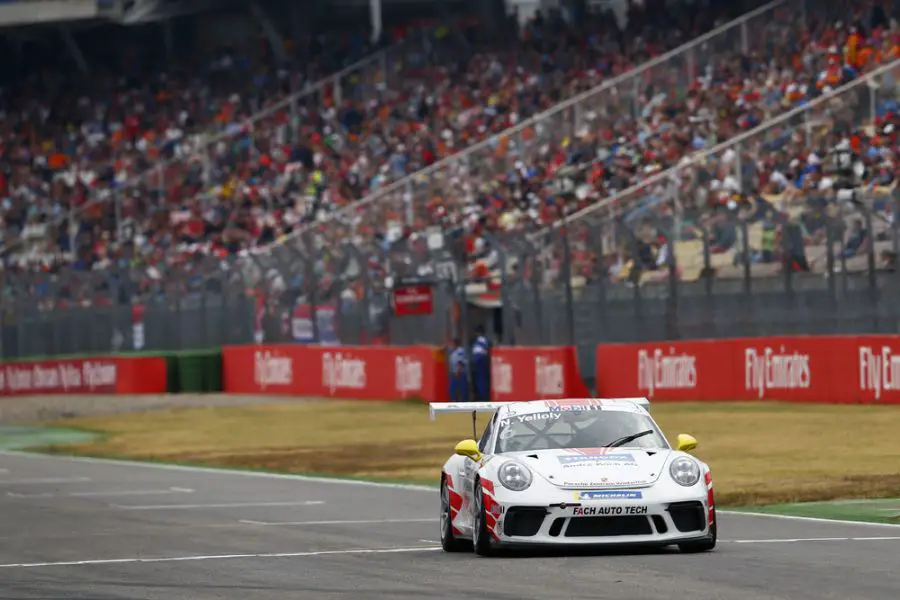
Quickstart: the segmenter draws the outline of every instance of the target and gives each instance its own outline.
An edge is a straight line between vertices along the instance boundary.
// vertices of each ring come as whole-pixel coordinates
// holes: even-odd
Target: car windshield
[[[668,444],[652,420],[647,415],[625,411],[601,410],[554,412],[550,411],[511,416],[500,421],[496,451],[500,453],[552,449],[592,448],[619,445],[626,447],[655,448],[667,448]]]

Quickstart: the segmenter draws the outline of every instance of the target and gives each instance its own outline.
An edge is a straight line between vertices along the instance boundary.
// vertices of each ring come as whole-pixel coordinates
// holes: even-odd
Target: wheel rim
[[[440,516],[441,532],[441,539],[443,540],[447,537],[450,523],[449,506],[449,489],[445,484],[442,489],[441,500],[441,512]]]

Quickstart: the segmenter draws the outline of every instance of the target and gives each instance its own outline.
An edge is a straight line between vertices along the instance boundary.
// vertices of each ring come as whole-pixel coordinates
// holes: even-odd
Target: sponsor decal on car
[[[648,514],[648,507],[644,505],[629,505],[627,506],[592,506],[574,507],[572,512],[573,516],[609,516],[632,515],[643,515]]]
[[[607,487],[610,485],[607,478],[604,478],[599,481],[582,481],[584,480],[572,481],[564,480],[560,485],[567,487]],[[628,485],[627,483],[623,485]],[[577,493],[576,496],[577,499]]]
[[[601,490],[597,491],[585,491],[577,492],[575,495],[577,500],[610,500],[633,499],[642,499],[642,492],[629,490]]]
[[[569,466],[603,465],[601,466],[639,466],[631,453],[610,453],[608,454],[586,455],[565,455],[557,457],[559,461],[564,467]]]
[[[575,400],[551,400],[545,401],[549,410],[553,412],[575,412],[593,410],[603,410],[602,401],[597,399],[579,399]]]

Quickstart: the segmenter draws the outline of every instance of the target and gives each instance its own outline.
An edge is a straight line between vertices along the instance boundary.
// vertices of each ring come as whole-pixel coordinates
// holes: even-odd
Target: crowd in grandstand
[[[356,211],[352,204],[416,172],[667,51],[736,16],[737,3],[718,3],[714,11],[688,7],[669,15],[651,7],[633,8],[623,31],[606,15],[571,24],[555,14],[537,18],[509,39],[464,30],[460,38],[447,27],[408,33],[404,50],[296,105],[271,108],[284,96],[371,49],[360,36],[347,38],[340,52],[321,40],[287,49],[292,61],[279,63],[264,44],[218,51],[195,63],[144,72],[128,53],[76,82],[41,70],[3,89],[0,105],[0,211],[6,268],[57,270],[64,262],[81,271],[127,265],[158,279],[184,257],[233,254],[278,242],[297,229],[314,225],[321,245],[335,247],[348,238],[385,251],[398,239],[430,226],[463,230],[475,255],[485,244],[480,232],[534,231],[571,212],[607,198],[794,107],[802,105],[899,56],[900,30],[894,17],[877,2],[827,2],[799,18],[790,2],[741,40],[739,31],[726,34],[730,43],[707,45],[693,53],[693,62],[669,62],[641,80],[632,96],[603,94],[574,111],[496,141],[465,160],[454,161]],[[805,137],[743,157],[753,171],[726,178],[714,172],[730,159],[719,157],[702,192],[710,201],[690,214],[699,226],[712,205],[727,204],[735,192],[774,191],[811,186],[822,150]],[[893,178],[894,134],[856,136],[853,144],[871,163],[872,178]],[[247,117],[265,108],[267,115],[248,124]],[[210,131],[224,136],[207,146]]]
[[[249,126],[247,116],[299,85],[297,71],[322,75],[326,69],[295,69],[277,65],[265,45],[219,52],[178,69],[147,70],[127,52],[103,74],[94,72],[77,82],[37,68],[4,91],[3,181],[5,238],[47,241],[28,245],[38,260],[70,255],[80,268],[89,268],[120,244],[137,239],[153,250],[182,242],[210,242],[223,252],[266,243],[297,223],[359,199],[386,184],[500,131],[723,22],[724,16],[696,12],[682,14],[677,28],[666,14],[630,14],[628,30],[620,32],[611,18],[598,18],[575,27],[558,18],[536,19],[515,40],[498,48],[473,38],[449,56],[433,51],[447,31],[432,32],[428,59],[415,55],[416,33],[404,53],[389,56],[389,74],[365,72],[373,80],[385,77],[387,85],[371,96],[368,80],[352,82],[339,104],[332,88],[291,110],[279,110]],[[233,134],[198,154],[196,134],[211,131]],[[73,208],[79,211],[77,236],[66,227],[53,228]],[[330,55],[328,46],[306,60]],[[253,207],[250,211],[235,210],[243,202]]]
[[[555,221],[561,214],[576,211],[628,189],[708,149],[777,116],[830,93],[861,75],[898,58],[900,37],[896,21],[876,4],[824,5],[801,20],[788,5],[753,34],[756,45],[745,55],[730,47],[721,53],[704,57],[696,77],[672,80],[671,71],[687,74],[682,63],[651,71],[655,88],[643,87],[636,103],[628,105],[608,92],[599,94],[597,102],[586,101],[574,132],[567,132],[574,110],[547,119],[543,133],[539,124],[475,153],[472,157],[431,172],[423,182],[401,187],[361,210],[344,215],[345,227],[330,224],[320,229],[326,236],[354,232],[366,238],[389,241],[404,234],[400,225],[413,216],[413,232],[430,225],[462,228],[468,235],[470,252],[477,256],[485,244],[485,230],[501,236],[506,232],[534,231]],[[777,245],[783,233],[777,221],[789,215],[782,205],[774,206],[766,199],[773,193],[821,199],[825,194],[828,145],[845,138],[870,163],[882,159],[893,147],[891,137],[868,135],[865,130],[851,131],[848,127],[870,125],[866,112],[848,114],[842,130],[824,130],[834,135],[804,135],[747,148],[737,165],[734,149],[680,173],[683,218],[688,226],[676,235],[696,236],[710,218],[719,223],[715,231],[737,237],[735,217],[769,218],[764,230],[767,245],[774,231]],[[577,274],[599,269],[595,230],[582,229],[583,240],[575,240],[573,260]],[[662,196],[647,191],[622,197],[619,211],[639,215]],[[888,78],[877,109],[890,111],[894,80]],[[562,271],[562,247],[557,243],[545,273]],[[751,248],[747,252],[753,261],[772,261],[782,253]],[[892,168],[869,165],[868,176],[884,180]],[[651,244],[639,240],[638,247],[666,247],[658,236]],[[658,269],[666,253],[647,252]],[[820,229],[803,233],[807,243],[821,236]],[[747,203],[764,209],[741,210]],[[625,256],[620,265],[636,262]],[[623,276],[633,273],[629,265]]]
[[[863,5],[844,22],[821,13],[802,34],[773,22],[764,32],[775,48],[787,48],[789,52],[756,57],[738,67],[728,64],[695,80],[685,102],[664,101],[656,122],[647,110],[634,124],[615,121],[613,127],[633,129],[608,147],[604,142],[588,144],[588,159],[575,176],[564,175],[576,192],[562,198],[567,208],[577,210],[636,185],[680,163],[677,175],[620,196],[616,213],[632,233],[618,238],[624,246],[601,260],[596,251],[600,219],[609,219],[610,211],[598,213],[598,220],[572,228],[574,274],[590,279],[609,277],[634,280],[636,274],[648,271],[668,277],[669,235],[679,242],[674,245],[676,255],[685,241],[697,240],[695,256],[677,256],[684,267],[696,278],[703,270],[702,243],[715,254],[727,254],[732,265],[713,259],[718,267],[734,266],[746,256],[754,265],[787,263],[795,270],[810,270],[812,262],[825,262],[826,223],[831,227],[830,239],[844,242],[838,258],[848,259],[866,252],[873,242],[886,242],[894,205],[890,195],[896,177],[897,73],[892,70],[879,80],[879,91],[864,86],[775,130],[689,165],[688,158],[774,117],[812,102],[865,73],[900,58],[900,28],[878,5]],[[841,213],[859,213],[857,206],[836,202],[836,191],[843,183],[835,160],[844,150],[858,173],[852,184],[862,187],[855,199],[865,199],[876,214],[871,232],[858,222],[848,233]],[[562,253],[559,242],[550,254],[550,272],[562,272]],[[545,221],[555,218],[556,203],[540,202],[548,211]],[[893,250],[881,249],[878,260],[891,264]],[[711,108],[713,127],[699,117],[706,106]],[[658,122],[671,129],[660,134],[652,129]],[[647,225],[654,221],[664,222],[663,229]],[[594,158],[608,151],[611,161]],[[815,256],[807,260],[809,246]],[[559,197],[552,188],[546,194]]]

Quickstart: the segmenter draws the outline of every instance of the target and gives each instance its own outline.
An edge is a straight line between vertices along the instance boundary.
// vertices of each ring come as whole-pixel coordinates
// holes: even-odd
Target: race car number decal
[[[586,506],[573,508],[573,516],[608,516],[631,515],[644,515],[648,514],[648,507],[639,505],[631,505],[627,506]]]

